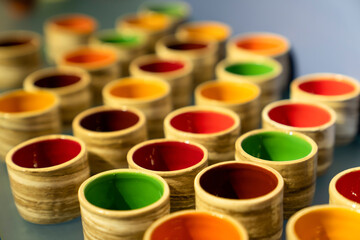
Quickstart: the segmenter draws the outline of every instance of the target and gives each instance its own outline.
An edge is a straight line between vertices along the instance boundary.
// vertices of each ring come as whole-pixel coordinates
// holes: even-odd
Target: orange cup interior
[[[220,24],[212,23],[207,23],[203,24],[198,24],[190,25],[184,28],[185,35],[187,39],[197,41],[203,41],[207,42],[212,41],[222,41],[226,40],[229,36],[230,34],[229,29],[224,26]]]
[[[69,15],[56,19],[55,19],[53,23],[58,26],[78,33],[90,33],[95,31],[97,23],[90,17],[83,15]]]
[[[138,28],[144,29],[152,31],[158,31],[166,29],[170,24],[170,21],[166,15],[160,14],[138,14],[140,15],[135,15],[127,18],[123,20],[126,22],[126,23]]]
[[[300,240],[306,240],[315,239],[319,240],[346,239],[360,239],[359,223],[360,221],[360,213],[358,213],[349,209],[333,208],[323,208],[321,209],[317,209],[306,214],[300,217],[296,222],[294,226],[295,233]]]
[[[109,49],[86,48],[83,48],[72,51],[65,56],[64,57],[65,62],[69,65],[83,67],[101,67],[114,63],[117,59],[117,57],[116,52]]]
[[[155,228],[151,235],[150,239],[153,240],[182,239],[180,240],[216,240],[220,239],[235,240],[241,240],[241,236],[236,227],[229,221],[223,218],[203,213],[187,213],[172,218],[164,222]]]
[[[16,91],[18,92],[13,92],[6,95],[0,98],[0,112],[7,113],[21,113],[25,112],[38,111],[46,109],[50,107],[55,103],[56,99],[52,94],[45,92],[34,92]]]
[[[244,103],[249,101],[255,98],[259,95],[259,89],[255,86],[251,84],[247,83],[243,83],[221,82],[214,82],[206,85],[200,92],[202,96],[206,98],[231,104],[238,103]]]
[[[262,34],[260,35],[255,35],[243,38],[237,41],[236,44],[237,47],[240,48],[262,55],[267,56],[272,56],[276,55],[281,54],[287,51],[289,47],[287,42],[283,39],[279,37],[271,35]]]

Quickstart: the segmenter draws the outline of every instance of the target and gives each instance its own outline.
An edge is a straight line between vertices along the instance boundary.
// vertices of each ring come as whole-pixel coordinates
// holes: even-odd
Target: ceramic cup
[[[144,114],[140,111],[134,108],[128,107],[119,108],[104,106],[99,106],[84,111],[76,116],[72,124],[74,136],[78,137],[84,141],[87,147],[89,154],[89,162],[92,175],[93,174],[116,168],[127,168],[126,155],[130,148],[139,143],[147,139],[146,122]]]
[[[129,65],[131,61],[135,58],[145,54],[147,50],[146,49],[147,40],[146,36],[142,33],[138,31],[132,30],[124,30],[106,29],[108,30],[103,30],[96,33],[93,36],[90,40],[90,45],[105,45],[110,46],[116,49],[118,53],[119,58],[120,72],[121,76],[129,76]]]
[[[140,12],[138,13],[133,13],[122,16],[117,20],[117,27],[120,31],[125,30],[134,30],[138,31],[142,33],[147,37],[147,41],[146,48],[148,53],[154,52],[155,45],[158,40],[171,32],[173,25],[173,20],[165,14],[158,13],[144,12]]]
[[[262,110],[262,127],[270,130],[275,129],[298,132],[302,133],[312,138],[318,146],[317,176],[324,174],[331,165],[333,160],[333,153],[335,141],[335,131],[336,113],[330,108],[323,104],[297,100],[281,100],[269,104]]]
[[[12,148],[6,157],[6,161],[12,193],[19,213],[26,220],[33,223],[42,224],[46,224],[63,222],[79,216],[80,212],[79,204],[77,196],[77,192],[82,182],[86,180],[89,176],[89,166],[87,161],[86,148],[84,143],[80,140],[74,137],[65,135],[47,135],[26,141]]]
[[[195,186],[196,206],[196,210],[204,210],[228,215],[233,217],[245,227],[249,235],[249,239],[281,239],[283,222],[283,194],[284,182],[280,174],[272,168],[263,165],[252,163],[242,163],[234,161],[219,163],[206,168],[197,175],[194,182]]]
[[[292,73],[290,58],[290,48],[291,48],[289,40],[284,36],[278,34],[267,32],[251,32],[247,33],[241,34],[229,40],[227,44],[227,58],[237,60],[246,60],[256,58],[260,56],[270,57],[278,61],[282,66],[283,70],[281,74],[281,81],[280,86],[281,90],[285,89],[291,77],[291,71]]]
[[[41,69],[29,75],[24,82],[24,89],[29,91],[36,90],[47,90],[56,94],[60,99],[60,115],[64,125],[69,125],[78,113],[88,108],[92,105],[92,98],[89,86],[90,82],[90,75],[85,70],[74,67],[51,67],[49,68]]]
[[[42,63],[40,51],[41,47],[41,36],[34,32],[18,30],[14,31],[5,31],[0,34],[0,73],[1,71],[0,80],[0,91],[4,91],[16,88],[20,88],[26,76],[40,67]]]
[[[194,87],[198,85],[203,82],[213,79],[214,73],[214,68],[217,61],[217,44],[209,42],[205,42],[190,40],[179,40],[172,36],[168,36],[159,40],[156,45],[156,52],[160,57],[169,58],[175,58],[179,56],[187,58],[192,62],[193,66],[193,85]]]
[[[153,77],[129,77],[123,78],[111,82],[106,85],[103,90],[103,101],[105,105],[116,107],[128,106],[135,107],[143,112],[146,117],[147,126],[149,138],[159,138],[164,137],[163,128],[163,121],[165,117],[172,109],[171,88],[169,84],[161,79]]]
[[[102,88],[109,82],[119,77],[120,71],[118,63],[118,55],[116,49],[106,46],[83,46],[67,52],[58,60],[58,66],[70,66],[77,67],[81,68],[85,70],[89,73],[91,77],[90,88],[92,92],[93,98],[93,103],[97,105],[101,104],[102,98]]]
[[[171,212],[187,209],[194,209],[195,205],[194,188],[193,184],[196,174],[208,165],[208,153],[205,147],[199,144],[168,139],[157,139],[141,142],[129,150],[127,157],[129,168],[155,173],[163,178],[168,184],[170,188],[170,198]]]
[[[143,240],[164,240],[171,239],[194,240],[217,240],[221,239],[234,240],[248,240],[248,235],[245,228],[233,218],[226,215],[216,214],[218,213],[203,211],[185,210],[180,212],[170,214],[159,219],[150,226],[145,233]]]
[[[260,104],[261,109],[269,103],[281,99],[280,77],[282,70],[281,64],[275,60],[268,58],[260,58],[262,59],[246,60],[238,60],[234,61],[230,60],[224,60],[219,63],[216,67],[216,73],[217,77],[220,81],[224,80],[240,82],[238,81],[249,81],[258,85],[261,89]]]
[[[233,159],[234,155],[234,144],[240,133],[240,117],[232,111],[224,108],[208,106],[188,106],[174,111],[167,115],[164,121],[164,126],[165,138],[174,139],[185,141],[192,141],[202,145],[209,151],[209,164],[212,164]]]
[[[50,63],[55,62],[57,58],[59,58],[67,52],[77,48],[84,45],[87,45],[92,34],[96,31],[97,27],[97,21],[93,17],[83,14],[77,13],[72,14],[65,14],[52,17],[45,21],[44,27],[44,31],[46,44],[46,50],[48,59]]]
[[[183,40],[200,41],[209,42],[213,42],[218,44],[218,59],[220,60],[225,57],[225,46],[226,42],[232,33],[232,29],[228,24],[220,22],[214,21],[196,21],[180,25],[175,34],[177,38]]]
[[[56,134],[61,132],[61,122],[59,114],[59,98],[54,93],[47,91],[36,91],[14,90],[5,92],[0,95],[0,157],[4,160],[7,153],[10,149],[24,141],[43,135]]]
[[[216,81],[208,81],[198,86],[195,90],[195,104],[201,106],[216,106],[226,108],[234,111],[239,116],[241,124],[241,129],[242,133],[258,128],[260,124],[260,104],[259,99],[261,94],[261,90],[256,84],[249,82]]]
[[[192,94],[191,90],[193,81],[192,76],[193,66],[190,60],[183,58],[178,57],[172,58],[165,58],[154,55],[144,55],[133,60],[130,65],[130,72],[132,76],[139,77],[155,77],[160,78],[166,81],[170,84],[171,88],[171,95],[174,108],[177,108],[185,106],[190,105],[191,101]]]
[[[235,146],[236,150],[235,159],[241,162],[251,162],[266,165],[278,171],[284,179],[284,217],[289,218],[292,214],[301,209],[310,205],[313,200],[315,189],[317,158],[317,153],[318,149],[316,143],[309,137],[301,133],[261,129],[251,131],[241,136],[236,142]]]
[[[286,235],[288,240],[299,240],[318,239],[322,240],[329,239],[345,239],[349,240],[354,239],[360,239],[360,235],[358,222],[360,221],[360,213],[357,212],[345,207],[329,205],[316,205],[302,210],[293,215],[289,220],[286,227]]]
[[[330,182],[329,187],[329,203],[334,204],[341,205],[352,208],[359,212],[360,212],[360,167],[353,168],[347,169],[335,175]]]
[[[141,240],[146,229],[156,220],[169,213],[170,208],[169,199],[169,188],[165,180],[155,174],[126,169],[116,169],[97,174],[87,180],[80,186],[78,194],[80,204],[84,239],[87,240],[108,239],[117,240]]]
[[[357,133],[359,119],[359,100],[360,86],[357,80],[344,75],[331,73],[318,73],[316,74],[311,74],[300,77],[294,80],[291,84],[290,94],[291,99],[300,100],[305,100],[322,103],[334,109],[337,117],[336,126],[335,141],[336,145],[342,145],[347,144],[353,141]]]

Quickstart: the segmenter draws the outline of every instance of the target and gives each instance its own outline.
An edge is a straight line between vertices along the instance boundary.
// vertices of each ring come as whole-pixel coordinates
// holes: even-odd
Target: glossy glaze
[[[336,190],[342,195],[348,199],[349,199],[358,203],[360,203],[360,172],[359,170],[357,171],[349,172],[338,179],[335,186],[336,186]]]

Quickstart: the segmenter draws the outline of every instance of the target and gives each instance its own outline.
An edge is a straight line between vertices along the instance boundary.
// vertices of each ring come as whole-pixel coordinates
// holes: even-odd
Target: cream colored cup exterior
[[[281,100],[269,104],[263,109],[262,114],[262,128],[270,130],[283,130],[287,131],[298,132],[306,135],[313,139],[316,143],[318,147],[317,175],[318,176],[322,175],[328,170],[331,165],[333,161],[333,156],[335,140],[335,128],[336,116],[335,111],[323,104],[298,100]],[[326,123],[322,125],[314,127],[294,127],[285,125],[277,122],[271,119],[268,114],[273,109],[277,107],[287,105],[292,103],[297,104],[308,104],[322,109],[327,112],[330,116],[330,120]]]
[[[98,106],[84,111],[77,115],[74,120],[72,125],[74,136],[75,136],[81,139],[85,142],[89,155],[89,162],[91,171],[91,175],[116,168],[127,168],[126,156],[128,151],[135,145],[148,139],[147,138],[146,120],[144,114],[140,111],[131,107],[118,107],[118,108],[106,106]],[[81,120],[90,115],[97,113],[112,110],[129,111],[135,114],[139,117],[139,121],[134,125],[128,128],[122,130],[107,132],[96,132],[87,129],[80,125]]]
[[[258,85],[254,84],[250,82],[242,82],[236,83],[240,85],[244,83],[244,84],[251,85],[253,88],[258,90],[258,94],[252,99],[248,101],[239,103],[228,103],[224,101],[212,99],[205,96],[200,92],[213,84],[213,81],[209,81],[201,84],[195,89],[195,104],[199,106],[215,106],[225,108],[233,111],[239,116],[241,124],[241,132],[244,133],[249,131],[255,129],[259,128],[260,122],[260,101],[261,91]],[[220,82],[226,83],[226,80]]]
[[[360,167],[355,167],[353,168],[347,169],[335,175],[331,180],[329,186],[329,204],[332,204],[339,205],[347,207],[352,208],[358,212],[360,212],[360,203],[356,202],[345,197],[336,189],[336,184],[339,179],[345,175],[352,172],[359,171],[360,171]]]
[[[255,37],[260,36],[258,37],[265,36],[273,37],[279,39],[281,39],[285,43],[286,47],[284,51],[268,56],[278,61],[282,66],[283,71],[282,71],[280,79],[281,79],[280,87],[283,91],[287,86],[288,82],[290,79],[291,70],[290,53],[291,45],[289,40],[284,36],[279,34],[267,32],[249,32],[247,33],[241,34],[234,37],[229,40],[226,46],[227,58],[231,60],[246,60],[255,59],[262,56],[252,52],[252,51],[240,48],[236,46],[237,42],[248,38]]]
[[[242,164],[236,161],[227,161],[229,162],[218,163],[208,167],[203,170],[196,176],[194,184],[195,188],[196,210],[216,212],[222,214],[231,216],[245,227],[249,235],[249,239],[262,239],[277,240],[281,239],[283,228],[283,197],[284,183],[283,179],[279,173],[270,167],[261,164],[253,163],[245,163],[247,164],[262,168],[272,173],[276,178],[278,182],[276,187],[269,193],[259,197],[247,199],[229,199],[216,196],[209,193],[202,188],[200,184],[200,179],[203,174],[211,169],[229,164]]]
[[[208,153],[207,149],[203,146],[199,144],[187,141],[185,142],[176,140],[168,139],[156,139],[142,142],[130,149],[127,155],[127,161],[130,169],[136,169],[141,171],[150,172],[156,174],[160,176],[168,183],[170,190],[170,198],[171,212],[179,211],[186,209],[195,209],[195,198],[194,187],[193,183],[196,175],[203,169],[208,166]],[[139,149],[145,146],[152,144],[167,142],[175,142],[190,144],[198,148],[200,148],[204,155],[200,162],[190,167],[178,170],[170,171],[160,171],[150,170],[142,167],[135,163],[133,157],[134,153]]]
[[[25,79],[24,84],[24,89],[29,91],[38,90],[45,90],[50,91],[56,94],[60,99],[60,115],[63,123],[67,124],[71,123],[75,116],[82,111],[88,108],[92,105],[92,99],[91,92],[89,87],[90,83],[90,75],[84,70],[80,68],[72,67],[52,67],[48,68],[42,69],[31,74]],[[67,75],[76,76],[81,79],[77,82],[67,86],[55,88],[50,88],[40,87],[35,84],[38,80],[49,77],[59,75]]]
[[[79,204],[77,194],[78,189],[83,181],[85,181],[90,175],[89,167],[87,159],[87,153],[85,145],[82,141],[74,137],[65,135],[45,135],[47,136],[38,137],[24,142],[12,148],[6,157],[6,161],[10,184],[14,200],[19,213],[24,219],[30,222],[40,224],[49,224],[58,223],[70,220],[79,216],[80,212]],[[64,139],[76,142],[80,145],[81,149],[78,155],[72,159],[64,163],[54,166],[42,168],[28,168],[22,167],[14,163],[12,159],[16,151],[28,145],[38,142],[53,139]],[[33,157],[29,156],[30,160]]]
[[[184,107],[177,110],[173,111],[167,115],[164,121],[164,129],[165,137],[169,139],[175,139],[183,141],[192,141],[199,144],[203,145],[208,151],[209,157],[208,159],[209,165],[216,163],[233,159],[235,150],[234,145],[236,140],[240,134],[240,119],[237,114],[230,110],[223,108],[218,107],[200,106],[187,106],[189,107]],[[195,112],[198,111],[208,111],[217,113],[224,114],[230,117],[234,120],[234,124],[229,128],[225,130],[219,132],[207,134],[202,134],[186,132],[178,130],[171,125],[171,119],[183,113],[190,112]]]
[[[0,112],[0,158],[4,160],[7,153],[15,146],[25,141],[36,137],[53,134],[57,134],[61,133],[61,122],[59,112],[59,105],[60,101],[57,95],[48,91],[33,91],[36,92],[43,92],[50,95],[54,98],[54,103],[50,106],[41,110],[11,113],[5,112]],[[13,94],[20,94],[30,92],[19,89],[17,90],[7,91],[0,94],[0,99]]]
[[[133,60],[130,65],[130,75],[137,77],[155,77],[160,78],[166,81],[170,84],[171,88],[171,95],[174,109],[190,105],[191,101],[192,93],[192,86],[193,78],[192,80],[193,64],[188,59],[179,57],[173,58],[165,58],[154,55],[144,55]],[[145,64],[149,64],[160,60],[169,61],[180,61],[184,64],[183,68],[175,71],[155,73],[142,70],[140,67]]]
[[[147,228],[156,220],[170,213],[170,200],[169,202],[170,191],[168,186],[164,179],[155,174],[142,172],[137,170],[123,169],[113,169],[93,176],[83,182],[79,189],[78,194],[80,205],[84,239],[87,240],[110,239],[115,240],[141,240]],[[102,176],[113,173],[120,173],[125,172],[142,173],[157,179],[158,180],[163,183],[164,191],[160,199],[151,205],[142,208],[131,210],[110,210],[98,207],[90,203],[86,198],[84,192],[86,185],[95,179]]]
[[[12,89],[21,87],[26,76],[32,72],[40,68],[42,63],[40,49],[41,51],[41,36],[35,32],[19,30],[15,30],[11,31],[5,31],[0,34],[0,40],[4,40],[21,39],[29,40],[29,42],[23,44],[11,46],[0,46],[0,91],[4,91]]]
[[[187,58],[192,62],[193,66],[193,85],[194,87],[206,81],[213,79],[214,73],[214,69],[218,59],[217,52],[218,46],[214,43],[205,43],[193,41],[189,41],[179,40],[172,36],[168,36],[159,40],[156,45],[156,52],[160,57],[169,58],[173,58],[175,59],[179,56]],[[203,44],[206,46],[200,49],[184,50],[177,50],[169,48],[168,46],[184,43],[189,43],[187,42]]]
[[[357,80],[348,76],[332,73],[316,73],[302,76],[293,80],[290,86],[290,95],[291,99],[298,100],[305,100],[322,103],[330,107],[335,111],[336,115],[335,145],[344,145],[349,143],[353,141],[357,133],[359,118],[359,102],[360,86]],[[299,88],[300,84],[308,81],[326,79],[330,79],[328,78],[344,81],[354,86],[355,90],[350,93],[342,95],[334,96],[325,96],[313,94],[304,91]]]
[[[251,60],[252,63],[265,64],[269,64],[274,67],[274,71],[270,73],[254,76],[242,76],[237,74],[231,73],[225,70],[226,67],[232,64],[239,63],[248,63],[248,60],[224,60],[218,63],[216,67],[216,75],[218,80],[221,81],[226,80],[239,82],[244,81],[248,81],[256,84],[260,87],[261,91],[260,102],[260,108],[262,109],[268,104],[281,98],[281,88],[280,90],[281,79],[282,67],[279,62],[270,58],[264,57],[255,60]]]
[[[155,230],[162,224],[182,216],[185,216],[191,214],[206,214],[206,215],[218,217],[230,223],[231,223],[238,233],[239,236],[241,240],[248,240],[249,238],[247,232],[247,231],[243,225],[237,221],[233,217],[215,212],[206,211],[192,210],[183,210],[178,212],[167,215],[157,220],[153,223],[150,226],[145,232],[143,240],[153,240],[152,235]]]
[[[280,173],[284,180],[284,218],[287,219],[298,210],[311,205],[315,191],[316,176],[317,156],[318,148],[315,142],[309,137],[301,133],[293,132],[289,131],[273,130],[260,129],[251,131],[239,137],[235,144],[236,151],[235,156],[236,161],[256,163],[268,166],[274,169]],[[308,155],[300,159],[288,161],[276,161],[266,160],[254,157],[246,152],[242,147],[242,142],[250,136],[265,132],[272,132],[270,131],[285,132],[294,135],[303,139],[311,145],[312,149]]]
[[[163,121],[166,115],[172,111],[171,87],[170,87],[169,83],[159,78],[153,77],[128,77],[115,80],[107,84],[104,88],[102,93],[104,105],[115,107],[121,107],[125,106],[134,107],[142,111],[146,117],[146,121],[149,139],[150,137],[151,139],[164,137],[163,126]],[[123,97],[115,96],[111,93],[112,89],[116,88],[121,83],[131,79],[135,79],[140,81],[149,82],[153,82],[156,84],[160,84],[165,89],[164,94],[155,98],[127,98]]]

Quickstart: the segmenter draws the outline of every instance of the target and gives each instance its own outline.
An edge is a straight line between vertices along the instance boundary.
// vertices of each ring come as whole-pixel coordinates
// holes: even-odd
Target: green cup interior
[[[272,72],[273,70],[274,72],[274,67],[266,64],[262,64],[258,63],[246,62],[248,63],[235,63],[230,65],[226,67],[225,68],[226,71],[235,74],[245,76],[254,76],[267,74]]]
[[[159,200],[162,196],[164,192],[164,186],[162,182],[155,178],[142,173],[126,172],[121,172],[119,173],[110,173],[94,179],[85,186],[84,193],[88,202],[98,207],[110,210],[132,210],[142,208],[152,204]]]
[[[167,15],[171,17],[179,18],[183,17],[187,14],[187,10],[185,6],[179,2],[180,3],[175,2],[171,2],[165,3],[167,2],[160,2],[162,3],[157,3],[149,4],[146,8],[151,11]]]
[[[291,133],[275,132],[262,132],[250,136],[246,138],[242,141],[241,146],[245,152],[253,156],[264,160],[279,161],[287,161],[300,159],[305,157],[310,154],[312,150],[312,146],[306,140]]]
[[[114,31],[108,31],[110,32],[103,33],[99,36],[99,40],[104,43],[115,44],[122,46],[135,46],[140,44],[141,42],[141,37],[138,35],[130,33],[122,33]]]

